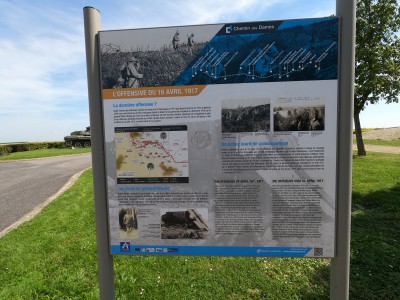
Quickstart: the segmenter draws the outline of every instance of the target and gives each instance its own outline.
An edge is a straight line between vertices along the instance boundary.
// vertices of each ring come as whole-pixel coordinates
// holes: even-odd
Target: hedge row
[[[42,149],[59,148],[57,149],[65,148],[66,146],[64,142],[38,142],[36,143],[22,143],[4,144],[0,145],[0,156],[3,156],[11,153],[18,152],[34,150]]]

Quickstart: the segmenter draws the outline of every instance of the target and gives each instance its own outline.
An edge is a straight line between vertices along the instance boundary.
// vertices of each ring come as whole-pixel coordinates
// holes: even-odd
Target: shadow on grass
[[[116,271],[116,292],[119,299],[133,299],[140,297],[144,299],[230,299],[234,300],[239,299],[329,299],[329,259],[268,258],[230,257],[148,257],[117,257],[115,261]]]
[[[308,276],[308,280],[314,285],[313,289],[304,289],[299,296],[300,299],[330,299],[330,264],[325,264],[327,265],[322,265],[314,269],[313,274]]]
[[[400,181],[393,188],[384,190],[378,190],[367,194],[357,193],[353,193],[351,256],[350,298],[355,299],[400,299],[400,197]]]

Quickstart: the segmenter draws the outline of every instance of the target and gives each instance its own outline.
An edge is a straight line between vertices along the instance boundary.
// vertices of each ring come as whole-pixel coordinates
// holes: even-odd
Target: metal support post
[[[101,99],[101,84],[99,66],[98,33],[101,27],[101,19],[99,11],[91,7],[84,7],[84,14],[85,38],[86,50],[87,72],[90,120],[91,130],[92,152],[93,177],[94,187],[95,211],[98,264],[100,295],[100,299],[105,300],[115,299],[114,273],[113,258],[109,251],[107,199],[106,188],[106,179],[104,149],[103,122]]]
[[[355,24],[356,0],[336,0],[336,13],[340,20],[340,54],[339,77],[339,86],[338,141],[337,192],[336,217],[336,255],[331,261],[330,299],[344,300],[349,298],[350,256],[351,211],[352,165],[352,134],[354,93],[355,55]]]

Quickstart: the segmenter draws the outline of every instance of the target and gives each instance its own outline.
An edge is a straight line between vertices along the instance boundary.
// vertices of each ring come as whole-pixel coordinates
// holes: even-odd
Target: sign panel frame
[[[108,202],[111,254],[118,254],[319,257],[335,257],[335,234],[337,139],[339,22],[337,18],[326,18],[142,29],[99,32]]]

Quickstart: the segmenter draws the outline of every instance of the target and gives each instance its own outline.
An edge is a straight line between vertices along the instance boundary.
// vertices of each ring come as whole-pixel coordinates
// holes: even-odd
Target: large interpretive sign
[[[316,257],[333,257],[335,244],[335,209],[338,88],[338,18],[311,19],[109,31],[99,32],[110,236],[111,254],[265,256]]]

